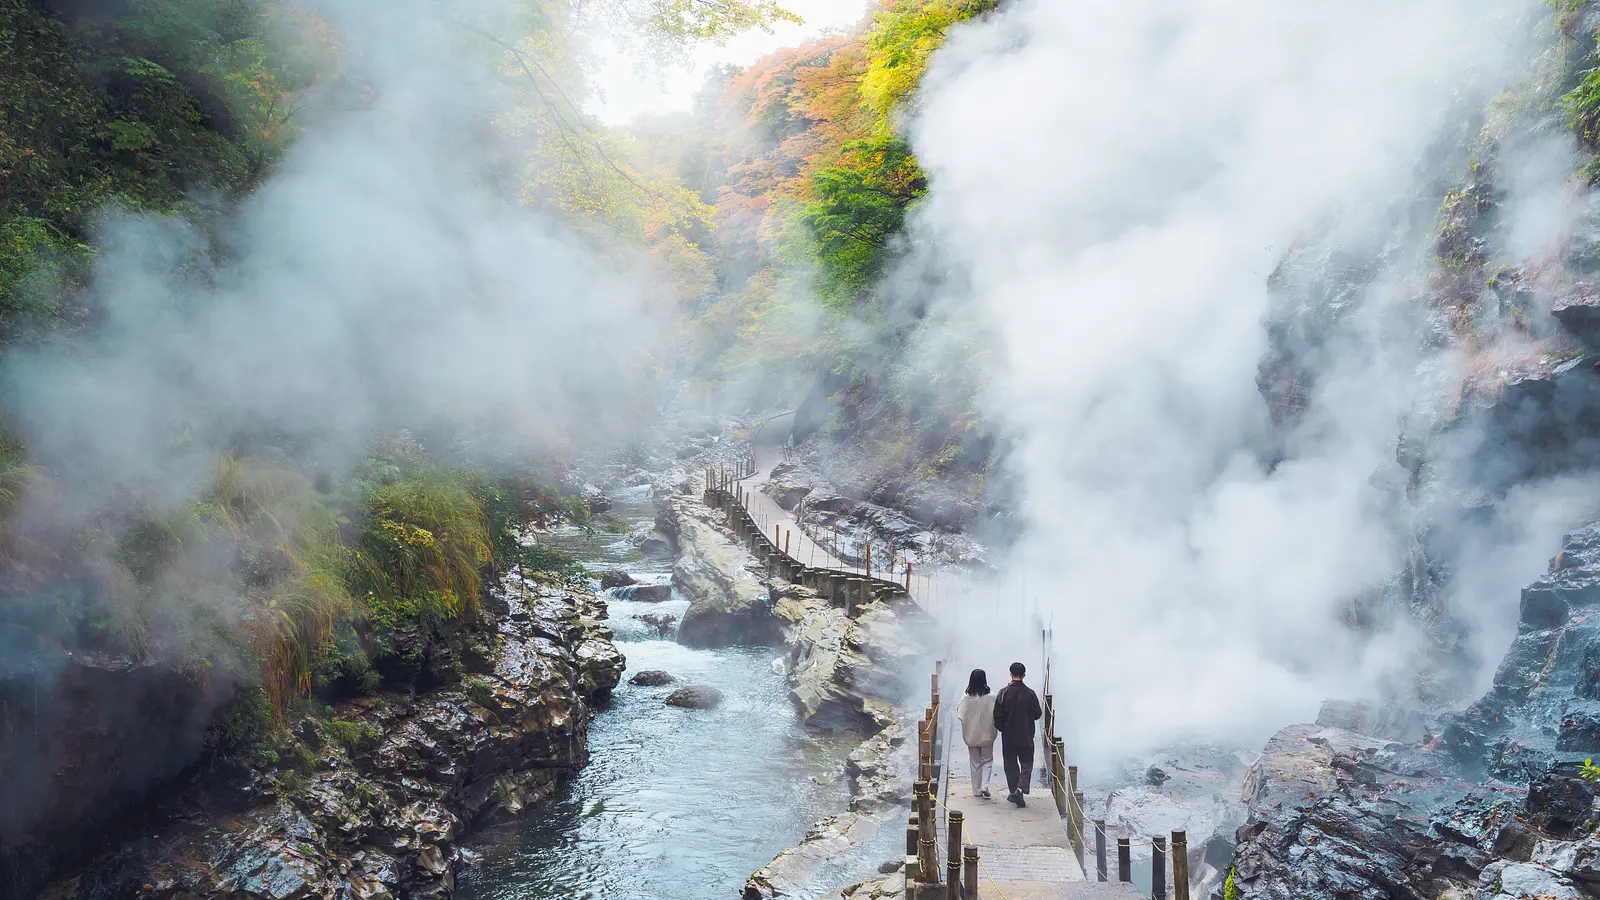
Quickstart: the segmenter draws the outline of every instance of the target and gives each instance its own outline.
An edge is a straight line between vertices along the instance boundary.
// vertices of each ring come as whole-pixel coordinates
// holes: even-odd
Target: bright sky
[[[803,26],[780,22],[771,33],[753,31],[733,38],[724,46],[705,46],[696,51],[689,66],[668,70],[655,77],[640,73],[630,61],[619,58],[608,60],[602,67],[599,83],[604,98],[597,98],[589,104],[589,110],[607,124],[624,124],[641,113],[689,110],[693,95],[703,83],[706,71],[715,63],[745,65],[776,49],[796,45],[830,28],[842,28],[856,23],[865,14],[868,0],[790,0],[781,4],[805,19]]]

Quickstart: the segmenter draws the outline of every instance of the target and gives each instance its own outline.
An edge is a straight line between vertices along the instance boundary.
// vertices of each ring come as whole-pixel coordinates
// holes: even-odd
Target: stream
[[[786,678],[772,670],[781,650],[764,647],[693,649],[660,637],[656,628],[633,617],[642,613],[669,613],[677,621],[689,604],[681,595],[657,604],[620,599],[626,588],[605,592],[616,642],[627,658],[627,672],[609,707],[600,710],[589,728],[590,764],[520,821],[480,832],[468,843],[484,860],[459,877],[457,895],[465,900],[531,900],[585,898],[600,900],[703,900],[738,897],[745,879],[784,849],[795,844],[818,818],[843,811],[849,798],[842,766],[859,739],[804,729],[790,704]],[[622,568],[642,583],[666,583],[673,567],[671,555],[644,556],[624,534],[569,528],[539,538],[577,555],[591,572]],[[644,486],[616,494],[609,517],[633,530],[650,528],[655,513]],[[682,683],[708,684],[725,692],[719,709],[704,711],[667,707],[664,697]],[[665,669],[679,681],[655,688],[629,685],[626,678],[643,669]],[[818,894],[869,873],[843,870],[816,888]],[[852,861],[851,869],[872,866],[871,859]]]

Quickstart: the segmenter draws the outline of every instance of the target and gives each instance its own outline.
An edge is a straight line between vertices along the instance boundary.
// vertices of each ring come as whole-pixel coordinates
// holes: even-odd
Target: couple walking
[[[1014,661],[1009,668],[1011,679],[997,694],[991,695],[985,671],[977,668],[972,671],[967,689],[958,706],[958,713],[963,739],[969,750],[973,796],[990,798],[988,786],[993,770],[994,745],[997,735],[1001,740],[1003,764],[1008,784],[1008,799],[1020,808],[1026,805],[1023,796],[1029,792],[1034,752],[1034,722],[1042,717],[1042,708],[1035,692],[1023,683],[1026,670],[1022,663]]]

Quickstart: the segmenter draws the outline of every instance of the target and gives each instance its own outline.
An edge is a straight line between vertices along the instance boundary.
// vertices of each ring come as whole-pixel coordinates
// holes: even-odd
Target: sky
[[[770,33],[758,30],[739,35],[722,45],[697,47],[687,64],[654,74],[642,72],[614,48],[596,47],[603,60],[596,79],[599,89],[588,109],[609,126],[628,123],[640,114],[688,111],[694,93],[702,86],[707,68],[720,63],[746,65],[775,50],[796,45],[827,30],[844,28],[857,23],[867,10],[867,0],[791,0],[783,5],[803,18],[805,24],[779,23]]]

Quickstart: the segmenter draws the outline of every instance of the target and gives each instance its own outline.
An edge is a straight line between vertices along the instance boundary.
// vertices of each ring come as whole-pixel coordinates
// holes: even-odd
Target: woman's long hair
[[[968,696],[981,696],[986,695],[990,692],[985,671],[981,669],[974,669],[971,673],[966,691]]]

